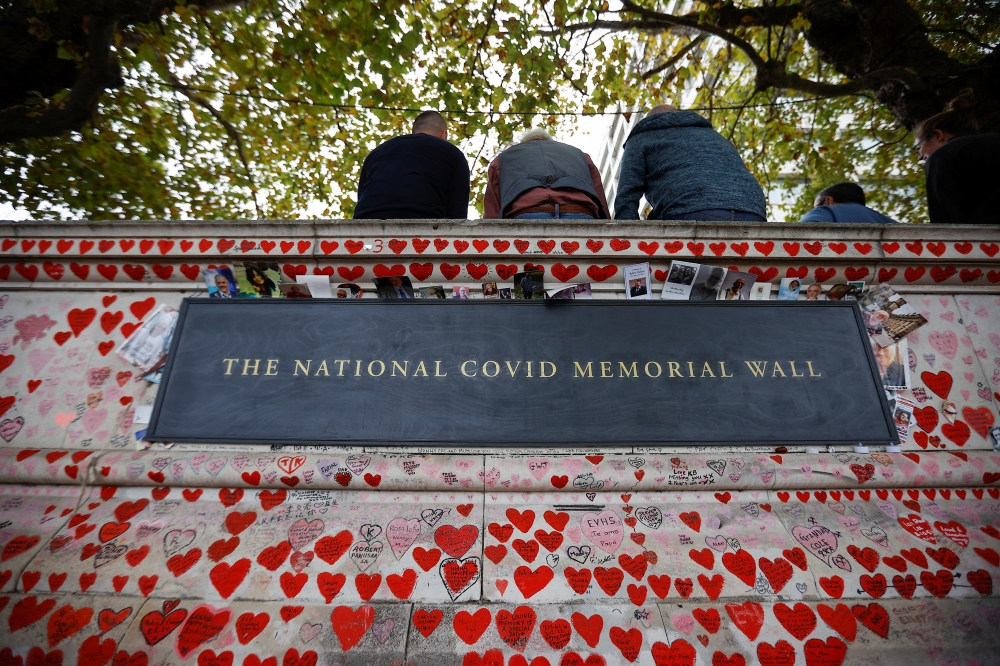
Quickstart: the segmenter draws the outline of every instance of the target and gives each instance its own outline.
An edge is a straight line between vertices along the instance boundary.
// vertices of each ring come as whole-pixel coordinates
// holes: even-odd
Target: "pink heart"
[[[617,514],[609,510],[605,510],[598,514],[588,512],[582,517],[581,526],[583,533],[596,547],[612,555],[620,546],[624,537],[624,526]]]
[[[548,473],[551,468],[551,461],[548,459],[530,458],[526,460],[528,468],[534,478],[539,481]]]
[[[68,426],[73,420],[76,416],[76,414],[72,412],[65,412],[67,413],[60,412],[55,416],[55,420],[57,424],[64,428]]]
[[[928,341],[935,350],[950,359],[954,359],[957,352],[957,337],[953,331],[931,331],[928,335]]]
[[[84,428],[89,434],[93,434],[95,430],[103,424],[108,415],[108,411],[105,409],[98,409],[94,410],[88,410],[84,415],[82,420]]]

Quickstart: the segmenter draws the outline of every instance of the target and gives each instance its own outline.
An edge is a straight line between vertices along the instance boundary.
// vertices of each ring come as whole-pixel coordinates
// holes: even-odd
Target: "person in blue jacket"
[[[763,222],[766,217],[766,202],[762,188],[749,171],[735,146],[716,131],[708,120],[693,111],[687,111],[665,104],[654,107],[632,130],[625,144],[615,202],[615,219],[639,219],[639,201],[644,194],[652,209],[648,220],[736,221]]]
[[[883,224],[896,223],[896,221],[867,207],[865,194],[863,190],[858,184],[851,182],[841,182],[826,188],[819,192],[814,203],[814,208],[803,217],[799,222],[838,223],[874,223]]]

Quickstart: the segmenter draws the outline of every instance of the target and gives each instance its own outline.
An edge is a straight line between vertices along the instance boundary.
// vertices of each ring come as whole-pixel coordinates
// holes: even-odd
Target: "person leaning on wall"
[[[764,222],[766,215],[766,202],[762,188],[749,172],[736,148],[716,131],[708,120],[693,111],[683,111],[669,105],[660,105],[653,108],[632,130],[626,142],[621,165],[615,208],[615,219],[639,219],[639,201],[644,194],[652,209],[649,219],[668,220],[739,221]]]
[[[836,223],[874,223],[883,224],[896,223],[896,221],[867,207],[864,190],[857,184],[852,182],[841,182],[821,190],[816,197],[813,208],[799,222]]]
[[[1000,190],[997,186],[997,176],[1000,172],[1000,134],[979,134],[979,125],[973,111],[975,104],[972,89],[966,89],[948,104],[944,111],[928,118],[917,125],[914,131],[917,140],[916,147],[925,167],[929,217],[931,223],[960,224],[1000,224]]]
[[[438,111],[424,111],[415,119],[411,134],[395,137],[378,146],[365,158],[361,171],[358,188],[358,201],[354,213],[354,219],[467,219],[470,189],[470,174],[467,160],[462,151],[447,141],[448,132],[445,120]]]
[[[529,219],[608,219],[608,207],[600,173],[588,155],[577,148],[558,142],[545,130],[540,128],[528,131],[520,136],[518,143],[500,153],[491,163],[488,170],[488,181],[484,199],[484,219],[516,218]]]

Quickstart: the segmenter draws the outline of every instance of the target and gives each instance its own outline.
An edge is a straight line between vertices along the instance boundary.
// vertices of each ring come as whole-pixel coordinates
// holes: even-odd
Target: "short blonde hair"
[[[554,137],[546,130],[542,128],[534,128],[520,135],[518,139],[518,143],[525,143],[536,140],[543,140],[554,141]]]

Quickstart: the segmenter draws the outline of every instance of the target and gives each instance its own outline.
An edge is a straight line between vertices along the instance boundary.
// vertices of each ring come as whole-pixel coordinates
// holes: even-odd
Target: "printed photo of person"
[[[756,275],[737,271],[729,270],[721,286],[721,292],[719,296],[719,300],[736,301],[743,301],[750,300],[750,296],[753,286],[756,281]]]
[[[453,299],[465,300],[469,299],[470,292],[470,288],[468,286],[454,285],[453,288]]]
[[[574,285],[573,299],[592,299],[593,297],[592,287],[591,283],[582,283]]]
[[[545,294],[544,289],[544,273],[541,271],[534,270],[514,274],[514,299],[544,299]]]
[[[889,319],[889,313],[883,310],[876,310],[872,312],[864,312],[865,324],[866,329],[869,335],[873,337],[880,335],[883,331],[883,323]]]
[[[286,298],[305,299],[312,298],[311,290],[308,285],[294,283],[290,284],[284,283],[279,286],[282,295]]]
[[[116,353],[122,360],[137,366],[144,372],[148,372],[166,355],[178,317],[178,312],[174,308],[161,305],[146,322],[133,332],[131,336],[123,343]]]
[[[337,298],[362,298],[363,292],[361,288],[356,284],[352,283],[344,283],[338,285],[334,295]]]
[[[706,265],[701,265],[696,276],[689,296],[689,300],[694,301],[710,301],[717,300],[721,290],[720,288],[726,276],[727,269],[722,267]]]
[[[420,297],[425,299],[432,298],[443,299],[447,297],[442,286],[428,286],[426,287],[422,287],[415,293],[415,297],[418,293]]]
[[[806,300],[817,301],[822,293],[822,286],[818,283],[814,283],[809,285],[806,291]]]
[[[801,281],[797,278],[783,278],[780,283],[777,300],[788,300],[793,301],[798,300],[801,287]]]
[[[903,342],[883,347],[873,340],[871,342],[876,362],[884,388],[888,390],[901,390],[908,389],[908,374],[906,365],[904,361],[906,357],[906,350]]]
[[[696,276],[700,266],[697,264],[673,260],[661,292],[661,299],[670,300],[688,300]]]
[[[234,263],[234,272],[238,288],[238,297],[263,298],[280,297],[280,291],[278,286],[282,283],[277,263],[252,262]]]
[[[210,298],[235,298],[238,292],[236,284],[236,280],[231,270],[225,266],[214,269],[203,270]]]
[[[486,299],[499,299],[499,293],[496,282],[485,282],[482,286],[483,297]]]
[[[413,288],[410,279],[405,276],[390,276],[392,277],[376,278],[373,281],[376,287],[378,298],[387,299],[410,299],[414,298]]]
[[[502,300],[512,300],[513,298],[512,288],[508,287],[498,288],[499,298]]]
[[[642,263],[625,266],[623,268],[623,278],[624,282],[626,299],[650,300],[653,297],[650,289],[650,270],[648,261]]]
[[[635,298],[646,295],[648,292],[646,281],[644,278],[630,280],[630,289],[629,294],[630,298]]]

